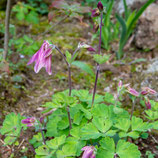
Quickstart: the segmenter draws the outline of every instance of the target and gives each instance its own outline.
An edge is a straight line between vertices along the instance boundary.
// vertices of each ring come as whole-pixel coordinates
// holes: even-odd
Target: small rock
[[[117,12],[121,14],[124,12],[124,7],[123,0],[117,0],[114,2],[116,2],[114,7],[116,11]],[[140,3],[140,4],[145,2],[148,0],[144,1],[146,0],[126,0],[127,5],[129,8],[133,8],[134,5],[134,7],[135,8],[134,4],[135,6],[136,3]],[[136,8],[138,9],[137,6]]]
[[[139,48],[143,49],[147,49],[151,50],[157,47],[158,45],[158,13],[158,4],[153,3],[147,8],[140,18],[139,21],[137,29],[135,33],[135,45]]]

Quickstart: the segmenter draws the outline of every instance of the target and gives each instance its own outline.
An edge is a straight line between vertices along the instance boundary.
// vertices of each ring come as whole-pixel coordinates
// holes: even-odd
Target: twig
[[[8,53],[8,49],[9,35],[9,26],[10,20],[11,6],[11,0],[7,0],[6,16],[5,19],[5,31],[4,44],[4,48],[3,59],[5,62]]]
[[[68,17],[68,15],[65,16],[59,21],[53,25],[48,29],[44,32],[38,35],[39,36],[37,37],[42,36],[46,34],[50,31],[56,26],[58,25]]]
[[[4,144],[7,148],[11,150],[11,148],[7,145],[6,144],[1,138],[0,140],[2,144]]]
[[[155,138],[155,137],[151,135],[152,139],[154,140],[157,145],[158,143],[158,142]]]
[[[19,150],[21,146],[25,140],[24,138],[18,147]]]

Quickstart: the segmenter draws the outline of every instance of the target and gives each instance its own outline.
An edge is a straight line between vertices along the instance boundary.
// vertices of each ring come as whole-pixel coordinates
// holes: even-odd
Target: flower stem
[[[131,113],[130,120],[132,120],[132,118],[135,106],[135,99],[132,99],[132,109]]]
[[[41,128],[42,127],[39,128],[41,133],[44,145],[46,145],[44,134]]]
[[[69,96],[71,96],[72,83],[71,80],[71,67],[69,63],[68,68],[68,74],[69,72],[68,78],[69,82],[68,80],[69,84]],[[69,122],[69,127],[70,131],[72,127],[71,120],[70,112],[70,108],[68,105],[67,107],[67,111]]]
[[[97,85],[98,78],[100,67],[98,63],[97,66],[97,70],[96,75],[94,88],[93,93],[92,103],[91,110],[93,108],[93,104],[94,102],[95,96]]]
[[[100,66],[97,62],[97,69],[95,81],[93,93],[92,101],[91,110],[93,107],[93,105],[95,97],[97,86],[98,77],[99,75]],[[98,53],[100,56],[101,52],[101,42],[102,28],[102,24],[103,12],[101,12],[101,16],[100,27],[100,31],[99,42]]]
[[[55,49],[61,54],[64,59],[64,60],[66,63],[69,68],[69,63],[67,61],[65,56],[57,46],[55,46]]]
[[[69,88],[69,96],[71,96],[72,85],[71,78],[71,67],[69,63],[68,67],[68,71],[69,75],[68,76]]]
[[[71,82],[71,66],[67,61],[66,57],[65,56],[58,47],[55,46],[55,48],[63,57],[68,67],[68,71],[69,75],[68,75],[69,89],[69,96],[71,96],[72,83]],[[72,127],[71,120],[70,112],[70,108],[68,105],[67,107],[67,111],[69,123],[69,127],[70,131]]]
[[[71,59],[72,61],[73,59],[73,57],[74,59],[77,52],[79,50],[78,46],[75,51],[74,51],[72,56]]]

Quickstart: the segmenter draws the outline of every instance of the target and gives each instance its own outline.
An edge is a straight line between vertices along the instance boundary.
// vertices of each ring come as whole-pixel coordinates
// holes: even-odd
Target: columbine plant
[[[75,60],[80,49],[84,48],[90,51],[96,52],[94,48],[84,43],[79,43],[76,49],[72,54],[67,51],[64,53],[56,46],[45,40],[41,47],[33,56],[28,64],[35,62],[34,70],[37,74],[43,66],[45,67],[48,74],[52,75],[51,62],[53,51],[57,50],[63,58],[68,68],[68,77],[69,89],[62,92],[59,92],[53,95],[52,101],[46,103],[42,106],[45,110],[40,118],[30,117],[25,118],[19,114],[17,115],[13,113],[7,115],[0,130],[1,134],[7,136],[4,140],[4,145],[10,145],[15,144],[20,136],[21,132],[27,137],[25,130],[28,128],[35,128],[36,133],[28,143],[31,149],[36,158],[41,158],[45,157],[52,158],[68,158],[72,157],[93,158],[115,158],[119,157],[122,158],[127,157],[136,158],[140,158],[141,154],[136,145],[127,141],[129,137],[134,140],[137,139],[148,132],[152,129],[158,129],[157,124],[158,114],[157,116],[158,108],[158,104],[152,100],[151,110],[148,106],[145,117],[151,121],[144,122],[140,117],[133,116],[134,107],[136,103],[134,100],[133,102],[131,115],[125,110],[121,108],[122,104],[119,98],[123,97],[123,93],[125,92],[131,95],[133,100],[137,97],[147,97],[148,94],[153,94],[157,93],[149,88],[143,88],[142,92],[138,92],[129,86],[129,84],[123,85],[122,81],[120,81],[117,89],[117,93],[116,97],[109,93],[102,95],[96,94],[97,84],[100,66],[100,65],[108,60],[109,56],[101,55],[101,37],[103,10],[103,6],[101,2],[99,2],[96,9],[92,11],[92,15],[100,17],[100,31],[99,44],[97,54],[93,55],[94,59],[97,64],[97,68],[93,94],[90,94],[88,90],[80,89],[82,90],[73,90],[71,80],[71,66],[73,61]]]

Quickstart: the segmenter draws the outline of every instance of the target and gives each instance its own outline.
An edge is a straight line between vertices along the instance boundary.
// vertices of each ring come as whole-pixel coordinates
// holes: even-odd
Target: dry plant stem
[[[55,111],[56,111],[56,108],[53,109],[48,112],[44,114],[42,114],[44,115],[40,117],[42,118],[43,116],[43,118],[51,114]]]
[[[100,69],[100,66],[97,62],[97,70],[96,75],[94,88],[93,93],[92,101],[91,110],[93,107],[93,105],[95,97],[97,87],[97,83]],[[103,12],[101,12],[101,16],[100,27],[100,31],[99,42],[98,53],[100,56],[101,52],[101,42],[102,28],[102,24]]]
[[[65,20],[67,17],[68,19],[68,15],[65,16],[59,21],[53,25],[48,29],[44,32],[38,35],[38,37],[43,36],[48,33],[50,32],[48,31],[50,31],[55,27]]]
[[[18,147],[19,150],[20,148],[25,140],[26,139],[23,139]]]
[[[155,138],[154,135],[153,137],[151,133],[151,136],[155,143],[158,144],[158,142]]]
[[[3,60],[5,61],[7,57],[8,52],[8,48],[9,36],[9,27],[10,19],[11,5],[11,0],[7,0],[6,16],[5,19],[5,32],[4,43],[4,47]]]
[[[135,99],[132,99],[132,109],[131,113],[130,120],[132,120],[132,118],[135,106]]]
[[[69,63],[67,61],[65,55],[61,52],[59,48],[55,46],[55,49],[58,50],[58,51],[63,57],[68,67],[68,74],[69,72],[68,78],[69,82],[68,80],[69,84],[69,96],[71,96],[71,88],[72,90],[71,85],[72,85],[71,82],[71,67]],[[71,122],[70,109],[68,105],[67,107],[67,111],[69,123],[69,128],[71,131],[72,126]]]
[[[10,151],[12,149],[7,145],[6,144],[2,139],[0,139],[1,143],[6,146]]]

